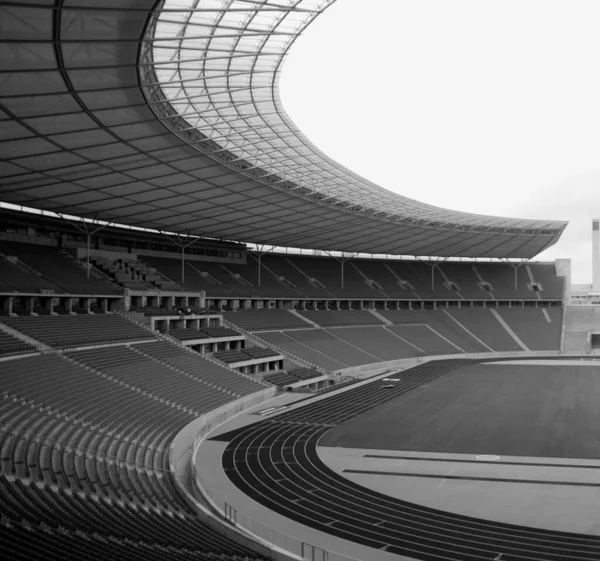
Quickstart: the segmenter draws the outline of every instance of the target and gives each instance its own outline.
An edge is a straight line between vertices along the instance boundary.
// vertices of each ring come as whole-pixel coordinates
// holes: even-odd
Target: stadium
[[[471,214],[432,206],[391,192],[344,168],[313,145],[286,114],[278,92],[282,65],[297,37],[335,0],[0,0],[0,514],[0,542],[6,559],[230,560],[597,561],[600,557],[600,528],[598,524],[600,306],[571,304],[570,261],[540,262],[534,258],[559,240],[568,223]],[[600,229],[594,221],[595,289],[600,289]]]

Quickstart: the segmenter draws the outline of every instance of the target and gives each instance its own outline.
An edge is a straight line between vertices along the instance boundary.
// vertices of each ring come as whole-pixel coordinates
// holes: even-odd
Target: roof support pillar
[[[275,246],[271,246],[270,250],[265,251],[264,248],[267,247],[263,244],[256,244],[256,248],[255,251],[257,255],[258,266],[257,281],[257,286],[260,287],[261,285],[261,270],[262,266],[261,262],[263,255],[270,253],[275,250]]]
[[[168,239],[173,243],[180,248],[181,252],[181,277],[180,281],[183,286],[185,279],[185,249],[190,246],[197,242],[199,238],[191,238],[189,232],[186,236],[189,240],[184,239],[181,235],[177,233],[173,237],[165,232],[164,231],[160,231],[161,234]]]
[[[514,289],[516,293],[518,286],[518,269],[523,265],[524,265],[532,260],[528,258],[526,258],[517,263],[507,260],[509,259],[503,260],[508,264],[509,264],[513,267],[514,271]]]
[[[78,230],[86,236],[86,275],[88,279],[90,276],[90,270],[91,236],[112,224],[112,222],[104,223],[93,229],[90,229],[87,221],[83,217],[80,219],[81,225],[70,218],[60,213],[56,213],[60,218],[72,224]],[[90,221],[92,225],[98,224],[98,220],[96,217]]]
[[[435,289],[435,268],[448,259],[448,257],[440,258],[436,260],[431,257],[423,259],[424,258],[417,257],[418,260],[426,264],[431,267],[431,289],[433,293]]]
[[[341,256],[337,256],[333,255],[329,252],[325,251],[327,255],[340,263],[340,285],[341,289],[344,289],[345,275],[345,263],[350,260],[356,257],[360,253],[356,252],[349,255],[342,253]]]

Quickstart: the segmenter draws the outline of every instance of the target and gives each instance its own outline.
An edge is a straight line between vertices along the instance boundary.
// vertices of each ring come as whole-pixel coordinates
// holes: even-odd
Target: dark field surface
[[[502,456],[524,456],[593,459],[600,459],[600,367],[584,366],[476,365],[464,367],[406,394],[327,432],[318,445],[386,450],[473,454],[494,454]]]

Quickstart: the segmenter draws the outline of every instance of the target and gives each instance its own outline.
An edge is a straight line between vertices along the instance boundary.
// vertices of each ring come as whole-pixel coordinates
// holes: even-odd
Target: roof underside
[[[279,69],[288,49],[305,27],[334,0],[72,0],[44,0],[0,2],[0,201],[80,216],[93,216],[118,223],[239,241],[328,250],[415,255],[530,258],[557,241],[567,223],[481,216],[442,209],[396,195],[360,177],[328,158],[309,142],[286,115],[278,97]]]

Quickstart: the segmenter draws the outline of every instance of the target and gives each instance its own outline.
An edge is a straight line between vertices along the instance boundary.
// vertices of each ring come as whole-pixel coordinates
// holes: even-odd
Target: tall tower
[[[593,219],[592,224],[592,251],[593,253],[592,258],[592,286],[593,290],[600,290],[600,219]]]

